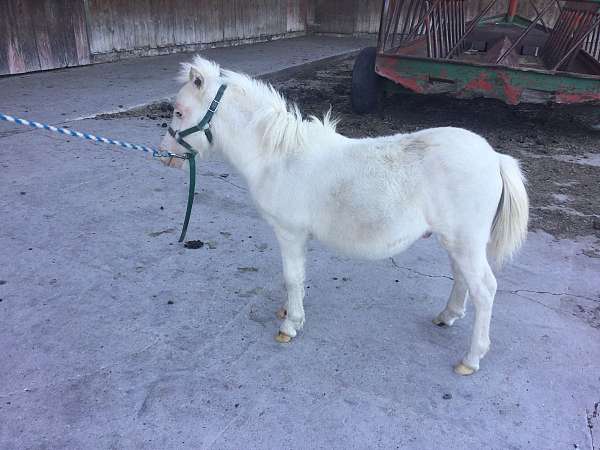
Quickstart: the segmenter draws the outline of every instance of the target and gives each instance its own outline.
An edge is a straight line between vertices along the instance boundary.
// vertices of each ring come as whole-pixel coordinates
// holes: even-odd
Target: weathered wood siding
[[[90,59],[85,22],[83,3],[77,0],[0,0],[0,74],[26,72],[85,64],[89,63]]]
[[[357,2],[357,10],[355,22],[355,31],[359,33],[378,33],[380,24],[380,18],[382,6],[382,0],[370,0],[366,1],[361,1]]]
[[[306,32],[306,18],[310,0],[0,0],[0,74],[10,74],[85,64],[92,62],[111,60],[128,55],[147,55],[194,49],[212,45],[259,40]]]
[[[323,32],[347,34],[355,33],[356,8],[360,0],[316,0],[315,5],[315,30]]]
[[[379,29],[380,17],[383,0],[314,0],[314,28],[317,32],[341,34],[377,33]]]
[[[88,20],[87,24],[90,42],[91,55],[146,49],[159,48],[180,45],[221,41],[223,37],[221,29],[222,23],[222,0],[85,0]]]
[[[309,12],[309,0],[287,0],[287,32],[301,32],[306,31]]]
[[[102,59],[116,53],[135,52],[146,54],[153,51],[157,53],[176,50],[179,46],[185,48],[225,42],[238,41],[284,35],[291,32],[305,32],[306,0],[86,0],[91,55],[95,59]]]

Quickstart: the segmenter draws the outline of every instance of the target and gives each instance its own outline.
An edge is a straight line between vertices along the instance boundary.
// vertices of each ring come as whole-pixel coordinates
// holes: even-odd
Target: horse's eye
[[[182,113],[180,111],[176,111],[175,114],[177,118],[182,118]]]

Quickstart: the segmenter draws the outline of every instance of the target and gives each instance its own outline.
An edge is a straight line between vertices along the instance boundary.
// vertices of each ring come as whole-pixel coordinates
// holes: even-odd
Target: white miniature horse
[[[336,123],[327,112],[322,120],[312,117],[305,121],[295,105],[291,105],[272,87],[245,75],[220,69],[218,65],[197,56],[191,64],[184,64],[180,79],[185,83],[176,98],[172,128],[179,131],[195,126],[206,112],[221,85],[226,84],[227,88],[211,123],[212,144],[202,132],[189,135],[185,141],[203,157],[209,152],[220,152],[245,178],[252,196],[262,215],[274,229],[281,249],[288,298],[278,316],[283,320],[276,340],[287,343],[302,327],[305,320],[303,305],[305,270],[305,243],[311,236],[345,254],[370,259],[388,258],[398,254],[424,235],[434,232],[450,255],[454,283],[447,306],[434,320],[435,324],[451,326],[456,319],[464,316],[467,296],[475,305],[475,320],[470,348],[454,371],[466,376],[479,369],[480,360],[488,351],[491,314],[497,283],[488,261],[488,255],[499,265],[516,251],[526,237],[528,218],[528,199],[518,162],[512,157],[495,152],[483,138],[467,130],[448,127],[375,138],[350,139],[335,132]],[[173,136],[166,135],[161,144],[162,149],[181,154],[187,152]]]

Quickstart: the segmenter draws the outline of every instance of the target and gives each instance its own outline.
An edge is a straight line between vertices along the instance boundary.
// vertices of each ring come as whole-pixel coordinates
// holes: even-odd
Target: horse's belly
[[[346,255],[369,259],[383,259],[398,254],[407,248],[427,231],[425,222],[416,217],[413,221],[401,220],[372,222],[358,219],[352,222],[345,220],[338,220],[323,228],[314,230],[313,235],[325,244]]]

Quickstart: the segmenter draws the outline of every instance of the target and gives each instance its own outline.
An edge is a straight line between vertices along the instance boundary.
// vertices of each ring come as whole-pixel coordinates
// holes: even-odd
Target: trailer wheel
[[[376,47],[367,47],[360,52],[355,61],[352,74],[351,100],[353,110],[357,113],[361,114],[371,112],[377,109],[381,99],[383,79],[375,72]]]

